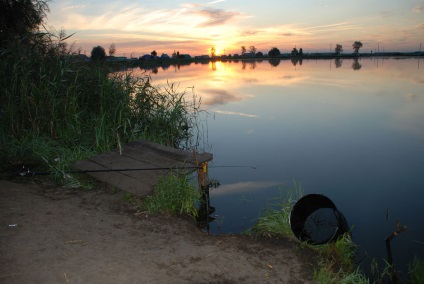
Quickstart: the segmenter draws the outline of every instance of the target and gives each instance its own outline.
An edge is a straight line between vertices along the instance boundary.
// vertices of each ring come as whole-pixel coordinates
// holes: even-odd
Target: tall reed
[[[2,149],[0,159],[2,164],[26,162],[30,159],[48,167],[51,160],[64,154],[63,149],[76,149],[78,158],[115,148],[129,141],[142,138],[176,147],[190,144],[199,108],[198,101],[188,102],[184,93],[180,93],[172,84],[162,89],[152,85],[149,77],[135,77],[128,71],[113,73],[107,64],[81,62],[59,43],[53,44],[52,35],[46,34],[42,39],[29,45],[10,46],[0,52],[0,145]],[[40,156],[29,151],[35,138],[53,147],[47,156]],[[67,159],[72,163],[72,150]]]

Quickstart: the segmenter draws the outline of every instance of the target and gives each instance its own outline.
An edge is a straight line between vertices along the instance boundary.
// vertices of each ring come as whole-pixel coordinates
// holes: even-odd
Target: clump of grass
[[[409,267],[409,273],[410,279],[412,284],[424,283],[424,260],[421,259],[417,257],[415,257]]]
[[[303,196],[303,189],[300,184],[293,182],[293,187],[288,190],[285,194],[281,191],[279,196],[273,199],[272,205],[268,208],[263,216],[259,217],[252,229],[252,233],[263,235],[276,235],[288,237],[292,237],[293,235],[290,225],[290,213],[293,206],[295,202]]]
[[[187,176],[179,176],[172,172],[159,179],[154,189],[153,195],[145,198],[142,205],[150,212],[154,213],[175,214],[179,214],[191,216],[194,218],[198,216],[198,211],[196,205],[199,201],[200,197],[197,189]]]
[[[122,201],[129,203],[130,203],[134,202],[134,198],[135,199],[133,194],[128,192],[127,192],[125,193],[124,193],[122,197]]]
[[[321,257],[327,262],[327,266],[333,267],[335,271],[339,270],[351,272],[355,269],[354,259],[356,254],[357,245],[353,242],[349,233],[345,233],[345,234],[337,238],[336,242],[331,242],[324,244],[316,246],[312,246],[316,251],[320,253]]]
[[[330,242],[326,244],[316,246],[301,242],[301,246],[307,247],[313,249],[318,253],[320,261],[318,267],[315,271],[314,279],[320,283],[368,283],[366,277],[356,267],[354,260],[356,252],[356,247],[351,238],[350,234],[346,233],[338,238],[335,242]],[[278,197],[274,199],[275,202],[268,208],[263,216],[259,217],[256,223],[253,227],[251,231],[256,234],[271,236],[279,236],[291,238],[295,238],[290,225],[290,214],[295,202],[303,196],[303,189],[300,184],[294,182],[292,188],[288,189],[285,194],[281,193]]]
[[[314,271],[314,278],[317,283],[328,284],[366,284],[370,283],[368,278],[357,268],[357,269],[350,273],[346,273],[345,271],[341,270],[335,272],[329,267],[325,264],[322,264],[320,269]]]

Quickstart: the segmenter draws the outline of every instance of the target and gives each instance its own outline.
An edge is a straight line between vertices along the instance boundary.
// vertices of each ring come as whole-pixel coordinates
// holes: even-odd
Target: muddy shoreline
[[[301,247],[295,240],[236,235],[215,236],[204,233],[191,221],[180,217],[156,215],[138,211],[122,199],[118,193],[112,193],[104,188],[88,191],[84,191],[54,186],[27,183],[23,184],[0,179],[0,256],[0,283],[7,283],[312,283],[313,270],[316,260],[314,252]]]

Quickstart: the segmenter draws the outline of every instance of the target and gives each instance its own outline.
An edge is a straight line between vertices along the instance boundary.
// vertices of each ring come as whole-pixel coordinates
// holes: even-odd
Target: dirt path
[[[119,196],[102,190],[94,191],[85,191],[71,190],[58,187],[47,188],[41,185],[16,183],[0,180],[0,283],[306,283],[311,282],[312,267],[310,263],[312,254],[299,248],[296,242],[287,240],[257,239],[247,236],[213,236],[205,234],[189,221],[176,217],[156,216],[140,212],[130,213]]]

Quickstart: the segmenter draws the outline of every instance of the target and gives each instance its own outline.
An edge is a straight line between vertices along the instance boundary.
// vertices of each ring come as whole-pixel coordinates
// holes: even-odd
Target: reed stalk
[[[52,35],[46,34],[44,39],[41,37],[31,45],[12,46],[0,51],[0,144],[2,151],[0,158],[3,167],[8,164],[35,163],[44,168],[52,167],[52,159],[66,155],[71,157],[63,160],[73,163],[71,156],[82,156],[78,154],[64,154],[64,149],[85,149],[83,152],[92,154],[110,150],[135,139],[145,139],[175,147],[184,147],[190,145],[200,110],[197,101],[187,103],[185,94],[180,92],[171,84],[164,88],[154,87],[149,77],[134,77],[130,71],[112,72],[109,65],[103,64],[78,62],[69,50],[64,52],[63,45],[51,41]],[[53,149],[46,155],[38,155],[36,151],[31,151],[36,143],[44,143]]]

